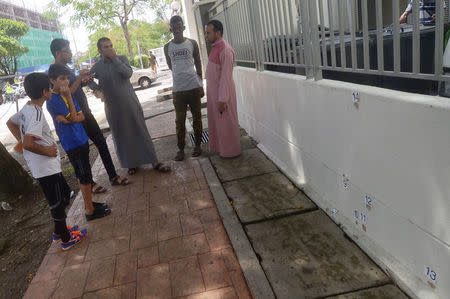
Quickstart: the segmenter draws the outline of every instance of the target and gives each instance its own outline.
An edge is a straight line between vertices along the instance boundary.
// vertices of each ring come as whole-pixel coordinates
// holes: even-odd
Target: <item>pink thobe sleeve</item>
[[[221,52],[220,57],[221,71],[219,83],[219,88],[218,101],[220,102],[229,103],[231,96],[230,90],[231,91],[233,87],[232,81],[233,83],[233,71],[234,55],[233,50],[229,48],[226,48]]]

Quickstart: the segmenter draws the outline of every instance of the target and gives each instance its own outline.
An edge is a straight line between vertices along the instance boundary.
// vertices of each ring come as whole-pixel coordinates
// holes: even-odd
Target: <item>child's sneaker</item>
[[[68,242],[61,242],[62,251],[63,250],[67,250],[71,248],[73,246],[81,242],[85,238],[87,234],[87,231],[88,230],[84,229],[80,231],[75,231],[71,232],[71,237]]]
[[[67,228],[69,231],[70,232],[77,231],[79,227],[78,225],[73,225],[75,226],[67,226]],[[61,236],[53,232],[52,235],[53,242],[54,241],[59,241],[61,240]]]

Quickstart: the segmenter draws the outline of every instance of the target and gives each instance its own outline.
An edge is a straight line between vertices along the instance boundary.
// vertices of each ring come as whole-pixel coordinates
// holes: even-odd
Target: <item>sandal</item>
[[[112,186],[116,186],[118,185],[125,186],[130,184],[131,182],[127,179],[129,178],[122,178],[119,176],[117,176],[110,180]],[[120,182],[119,180],[120,178]]]
[[[97,208],[109,208],[107,204],[106,203],[96,202],[92,202],[92,203],[94,207],[94,209]]]
[[[137,170],[137,168],[129,168],[128,173],[129,175],[133,175],[136,174]]]
[[[101,207],[94,207],[94,211],[93,214],[87,215],[89,214],[85,214],[86,220],[89,221],[107,216],[111,213],[111,210],[109,208]]]
[[[172,170],[171,169],[169,166],[166,166],[161,163],[157,163],[154,167],[153,165],[153,169],[163,173],[166,173]]]
[[[92,182],[91,185],[91,190],[92,194],[101,194],[106,192],[107,190],[103,187],[98,185],[94,182]],[[94,186],[97,186],[95,189]]]
[[[197,157],[201,155],[202,154],[202,150],[200,146],[196,147],[195,147],[192,153],[192,157]]]

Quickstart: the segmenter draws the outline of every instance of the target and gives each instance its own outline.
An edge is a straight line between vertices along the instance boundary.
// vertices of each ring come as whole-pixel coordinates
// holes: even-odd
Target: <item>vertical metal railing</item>
[[[412,0],[412,7],[407,24],[400,24],[399,19],[404,9],[398,0],[387,2],[380,0],[229,0],[217,2],[224,7],[211,17],[226,21],[227,39],[236,51],[236,62],[252,63],[260,71],[267,69],[285,71],[287,67],[305,70],[306,78],[321,80],[323,70],[369,74],[442,81],[450,81],[450,77],[442,73],[444,32],[445,16],[449,14],[444,11],[444,0],[436,0],[435,23],[428,26],[421,25],[420,12],[422,1]],[[435,42],[421,42],[425,37]]]

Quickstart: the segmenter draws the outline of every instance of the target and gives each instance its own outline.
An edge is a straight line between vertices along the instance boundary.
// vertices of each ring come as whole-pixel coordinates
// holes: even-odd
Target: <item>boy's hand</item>
[[[54,145],[46,146],[45,149],[46,155],[50,157],[56,157],[57,155],[57,149],[56,144],[52,144]]]
[[[60,94],[66,98],[69,98],[71,96],[71,92],[69,86],[60,86],[59,89]]]
[[[61,123],[61,122],[65,124],[69,124],[72,123],[68,120],[62,115],[57,115],[55,119],[57,121],[55,122]]]

